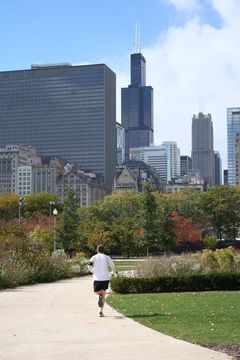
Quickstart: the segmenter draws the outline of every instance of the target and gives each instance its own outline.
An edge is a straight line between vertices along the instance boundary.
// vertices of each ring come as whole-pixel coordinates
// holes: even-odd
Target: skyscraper
[[[237,178],[236,169],[236,163],[238,163],[236,150],[238,149],[237,143],[238,137],[239,132],[240,134],[240,107],[235,107],[237,108],[228,108],[227,111],[227,136],[228,158],[228,184],[231,185],[236,185],[237,181],[236,176]]]
[[[169,182],[180,177],[180,150],[177,146],[177,143],[173,141],[165,141],[161,144],[165,147],[167,156],[167,182]]]
[[[146,86],[146,61],[144,57],[140,52],[138,45],[135,53],[131,55],[131,84],[126,88],[121,88],[121,110],[122,124],[125,129],[125,143],[126,159],[129,159],[129,148],[134,148],[148,146],[153,143],[153,88],[150,86]]]
[[[199,176],[205,180],[209,186],[215,185],[215,167],[214,160],[213,137],[213,126],[211,116],[210,114],[204,115],[202,112],[197,115],[193,115],[192,122],[192,168],[195,170],[199,170]]]
[[[121,166],[124,163],[125,159],[125,130],[123,126],[117,122],[116,124],[117,138],[117,166]]]
[[[215,163],[215,185],[221,185],[222,183],[222,161],[220,155],[218,151],[214,151]]]
[[[192,169],[192,160],[190,156],[186,155],[181,155],[180,158],[180,177],[182,178],[183,176],[188,174]]]
[[[82,170],[96,173],[103,181],[110,193],[112,188],[116,161],[116,78],[115,73],[104,64],[77,66],[72,66],[68,64],[55,64],[51,65],[32,65],[31,69],[27,70],[0,72],[0,148],[10,144],[21,144],[33,146],[41,156],[47,155],[61,158],[71,163],[76,163],[80,165]]]

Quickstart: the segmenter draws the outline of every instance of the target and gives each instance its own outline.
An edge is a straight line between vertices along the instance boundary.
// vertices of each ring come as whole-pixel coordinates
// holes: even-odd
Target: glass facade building
[[[192,169],[192,160],[190,156],[186,155],[181,155],[180,158],[180,177],[182,178],[183,176],[188,174]]]
[[[121,112],[122,124],[125,129],[125,154],[126,159],[129,159],[129,149],[139,147],[148,146],[153,143],[153,88],[150,86],[146,86],[146,63],[145,59],[141,53],[131,54],[131,84],[126,88],[121,88]]]
[[[222,161],[220,155],[221,154],[217,151],[214,151],[215,161],[215,185],[221,185],[222,183]]]
[[[228,159],[228,184],[231,185],[235,185],[237,184],[236,177],[236,141],[238,133],[240,133],[240,107],[235,107],[237,108],[228,108],[227,111],[227,137]]]
[[[117,140],[117,166],[121,166],[124,162],[125,160],[125,130],[121,124],[117,123],[116,122]]]
[[[32,69],[26,70],[0,72],[0,147],[4,147],[8,144],[22,144],[34,147],[41,156],[59,157],[71,163],[78,163],[83,170],[95,173],[102,179],[109,193],[112,189],[116,159],[116,74],[104,64],[77,66],[72,66],[68,64],[32,65]]]

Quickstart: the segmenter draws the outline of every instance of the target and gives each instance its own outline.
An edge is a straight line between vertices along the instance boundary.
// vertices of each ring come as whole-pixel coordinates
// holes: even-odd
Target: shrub
[[[215,251],[206,249],[201,252],[199,252],[192,254],[187,254],[168,256],[163,256],[156,258],[151,258],[147,261],[141,262],[139,263],[135,272],[135,276],[144,277],[155,277],[169,275],[186,275],[202,273],[221,272],[240,272],[240,254],[238,254],[234,248],[230,247],[229,248],[221,249]]]
[[[172,292],[198,291],[221,290],[240,290],[240,273],[211,273],[207,274],[198,274],[186,276],[167,276],[147,278],[130,278],[118,276],[111,279],[111,289],[117,293],[149,293]]]
[[[65,251],[57,251],[51,255],[48,250],[46,243],[41,240],[34,240],[30,238],[23,239],[17,239],[13,238],[11,239],[5,239],[4,243],[1,243],[0,250],[0,288],[4,288],[15,287],[21,285],[43,282],[48,282],[85,274],[84,269],[84,259],[78,261],[78,271],[73,269],[73,265],[64,252]]]

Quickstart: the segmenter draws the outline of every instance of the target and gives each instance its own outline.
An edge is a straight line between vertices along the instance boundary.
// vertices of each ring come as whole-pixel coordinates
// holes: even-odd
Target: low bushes
[[[30,238],[21,239],[17,238],[10,238],[0,242],[0,289],[7,288],[11,288],[22,285],[54,281],[75,276],[83,275],[87,272],[86,267],[86,262],[83,258],[75,261],[69,260],[63,251],[58,251],[51,255],[45,243],[41,240],[34,240]]]
[[[171,292],[201,291],[230,290],[240,290],[240,273],[211,273],[207,274],[199,274],[179,276],[166,276],[146,278],[127,277],[117,276],[111,279],[111,289],[117,293],[148,293]]]
[[[240,255],[233,247],[227,247],[229,248],[214,250],[204,250],[201,252],[187,254],[167,256],[163,256],[156,258],[151,258],[147,261],[139,263],[134,276],[143,277],[156,277],[168,275],[171,276],[196,274],[216,272],[222,273],[229,272],[240,272]]]

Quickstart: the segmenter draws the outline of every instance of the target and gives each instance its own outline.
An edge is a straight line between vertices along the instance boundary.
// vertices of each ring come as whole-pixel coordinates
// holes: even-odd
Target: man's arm
[[[92,258],[91,258],[88,264],[88,270],[92,273],[94,273],[94,264]]]
[[[108,264],[114,274],[116,271],[115,264],[114,263],[110,257],[108,257]]]

